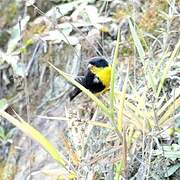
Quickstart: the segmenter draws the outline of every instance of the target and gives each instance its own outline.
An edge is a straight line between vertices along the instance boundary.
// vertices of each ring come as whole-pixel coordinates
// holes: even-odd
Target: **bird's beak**
[[[88,69],[92,69],[94,66],[92,64],[88,64]]]

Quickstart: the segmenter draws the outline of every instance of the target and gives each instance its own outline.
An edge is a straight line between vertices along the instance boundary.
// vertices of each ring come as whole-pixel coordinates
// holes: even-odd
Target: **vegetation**
[[[139,0],[135,1],[97,1],[93,0],[61,1],[49,1],[45,2],[40,0],[14,1],[1,1],[0,42],[0,167],[0,179],[91,179],[171,179],[177,179],[180,175],[180,90],[180,35],[179,30],[180,2],[176,0],[150,0],[143,2]],[[84,72],[89,58],[94,56],[105,56],[112,65],[112,74],[109,92],[97,95],[93,94],[73,79]],[[82,90],[83,94],[69,102],[68,93],[71,89],[73,84]]]

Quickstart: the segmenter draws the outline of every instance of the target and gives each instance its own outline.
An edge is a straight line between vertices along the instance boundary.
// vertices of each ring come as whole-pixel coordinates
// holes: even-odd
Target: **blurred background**
[[[180,128],[180,87],[180,56],[179,52],[180,42],[180,0],[174,0],[82,0],[74,1],[70,0],[0,0],[0,109],[15,117],[19,116],[36,129],[48,139],[66,162],[66,168],[53,159],[44,146],[32,137],[33,130],[21,129],[1,114],[0,119],[0,180],[24,180],[28,179],[37,180],[44,178],[45,180],[72,179],[105,180],[132,179],[179,179],[180,175]],[[70,103],[67,95],[73,86],[48,64],[49,62],[62,71],[70,74],[73,78],[84,73],[89,59],[96,56],[104,56],[111,65],[115,58],[114,51],[117,44],[119,45],[114,84],[115,89],[114,102],[114,118],[108,117],[96,103],[83,93]],[[109,92],[97,97],[112,111],[109,96]],[[122,128],[116,132],[116,125],[122,120]],[[118,30],[121,38],[117,40]],[[124,84],[126,75],[129,79]],[[122,139],[117,135],[122,134]]]

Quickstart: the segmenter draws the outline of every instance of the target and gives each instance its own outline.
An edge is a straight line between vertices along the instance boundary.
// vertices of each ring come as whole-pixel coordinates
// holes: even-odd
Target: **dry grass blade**
[[[180,108],[180,97],[174,101],[169,107],[159,121],[159,125],[161,125],[166,122],[168,121],[168,119],[179,106]]]
[[[66,149],[69,154],[70,157],[74,165],[78,166],[80,163],[79,157],[78,157],[77,153],[73,150],[72,146],[65,136],[63,132],[60,132],[60,137],[63,142]]]
[[[127,140],[127,147],[129,148],[133,141],[133,137],[134,133],[135,132],[134,127],[130,126],[128,129]]]
[[[127,158],[128,154],[127,150],[127,146],[126,133],[126,129],[124,125],[123,130],[123,162],[124,172],[124,176],[127,177],[127,169],[128,171],[127,166]]]
[[[118,55],[119,49],[120,33],[120,29],[118,29],[118,32],[116,44],[114,55],[112,66],[111,74],[110,89],[110,118],[115,129],[117,134],[121,139],[122,137],[122,136],[119,131],[118,128],[117,123],[115,121],[114,116],[115,114],[114,109],[115,111],[114,102],[115,94],[114,87],[116,70],[116,66],[118,62]]]
[[[158,117],[159,116],[166,111],[167,111],[168,107],[172,104],[173,104],[176,99],[178,99],[178,98],[180,95],[180,91],[176,93],[175,96],[170,99],[164,104],[162,103],[164,103],[165,99],[163,99],[163,100],[159,105],[159,111],[157,113]],[[162,105],[163,104],[163,107]]]
[[[146,121],[146,124],[148,129],[145,130],[147,130],[151,129],[151,128],[153,124],[154,123],[150,120],[152,120],[153,114],[152,110],[149,110],[147,111],[146,107],[151,107],[151,103],[150,105],[147,101],[146,103],[145,100],[147,98],[145,98],[148,87],[146,85],[144,88],[144,92],[140,97],[140,95],[130,81],[129,82],[129,83],[133,91],[133,94],[135,94],[136,99],[131,99],[136,102],[137,102],[137,105],[132,104],[134,103],[129,103],[128,101],[128,106],[135,111],[133,112],[139,116],[138,124],[142,124],[142,128],[141,129],[145,126],[143,126],[144,121]],[[140,122],[142,123],[139,123]]]
[[[128,71],[126,77],[123,87],[122,92],[122,94],[120,100],[120,104],[118,114],[118,122],[117,125],[118,123],[117,127],[118,125],[118,129],[121,133],[122,132],[123,122],[123,114],[125,102],[126,93],[128,78]]]
[[[162,64],[164,61],[164,59],[168,57],[169,55],[168,50],[167,48],[163,54],[162,54],[160,59],[156,67],[155,68],[154,72],[153,73],[154,78],[158,73]]]
[[[109,124],[96,121],[88,121],[87,123],[91,125],[93,125],[99,127],[110,129],[114,130],[112,129],[115,129],[110,125]]]
[[[134,111],[131,111],[131,109],[128,110],[127,109],[124,113],[124,115],[128,116],[129,117],[128,120],[129,118],[128,123],[129,123],[133,125],[136,129],[142,129],[143,125],[142,121],[143,123],[143,118],[138,116],[137,113],[136,115]]]
[[[160,82],[158,88],[157,92],[157,96],[159,96],[160,93],[163,86],[164,81],[170,68],[172,64],[172,63],[176,57],[177,53],[178,54],[180,46],[180,38],[179,40],[174,49],[174,50],[171,55],[169,59],[169,61],[164,69]]]
[[[59,164],[65,168],[66,162],[61,156],[57,150],[41,133],[26,122],[21,118],[19,118],[19,120],[15,118],[6,112],[4,111],[0,111],[0,116],[1,116],[6,119],[17,127],[22,131],[28,136],[38,143],[54,158]]]
[[[106,123],[99,122],[94,120],[89,120],[91,121],[87,121],[88,124],[104,128],[110,129],[114,129],[112,126]],[[66,117],[54,117],[50,116],[52,117],[48,116],[37,116],[40,118],[49,119],[50,120],[65,121],[70,121],[70,119]],[[72,121],[72,118],[71,119]]]
[[[156,79],[151,70],[149,68],[147,71],[148,80],[148,84],[150,84],[149,87],[150,85],[149,89],[150,88],[152,87],[153,93],[156,93],[156,88],[155,79]]]

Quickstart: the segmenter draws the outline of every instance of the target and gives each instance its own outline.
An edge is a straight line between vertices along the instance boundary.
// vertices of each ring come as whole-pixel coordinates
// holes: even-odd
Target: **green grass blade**
[[[128,70],[127,73],[125,81],[123,86],[122,93],[120,101],[120,106],[118,114],[118,124],[117,122],[118,126],[118,130],[121,132],[122,132],[123,124],[123,114],[125,101],[126,93],[128,78]]]
[[[151,86],[147,88],[151,88],[150,87],[152,88],[154,93],[156,93],[156,86],[155,81],[155,77],[150,69],[148,67],[147,71],[148,83],[149,86]]]
[[[180,107],[180,97],[177,99],[171,104],[170,105],[166,110],[162,117],[161,117],[159,121],[159,125],[163,125],[162,124],[167,122],[168,121],[170,116],[172,116],[175,110],[179,107]]]
[[[26,122],[21,118],[18,120],[6,112],[4,111],[0,111],[0,116],[1,116],[6,119],[17,127],[28,136],[41,145],[56,161],[65,168],[66,163],[64,159],[62,158],[57,150],[39,131],[34,128],[29,124]]]
[[[165,53],[164,51],[156,67],[155,68],[154,72],[153,73],[154,78],[158,73],[160,70],[160,68],[162,64],[164,61],[164,59],[168,57],[169,53],[168,52],[168,47],[165,51]]]
[[[8,103],[6,99],[0,99],[0,111],[4,110],[8,107]]]
[[[129,25],[132,36],[134,42],[140,58],[141,62],[144,62],[145,54],[145,52],[141,43],[140,39],[139,39],[137,31],[136,31],[130,18],[128,18]]]
[[[116,167],[114,180],[121,180],[122,179],[121,176],[123,172],[124,167],[124,163],[122,158],[118,163]]]
[[[162,89],[164,82],[165,79],[170,68],[172,64],[172,63],[176,57],[177,53],[178,54],[180,47],[180,40],[179,40],[174,49],[174,50],[171,55],[169,59],[169,61],[164,69],[160,82],[158,88],[157,93],[157,95],[158,97]]]
[[[115,95],[114,94],[114,90],[115,76],[116,66],[118,62],[118,56],[119,46],[120,34],[120,30],[118,30],[118,33],[116,45],[114,55],[112,66],[111,74],[110,89],[110,101],[111,117],[112,121],[114,121],[114,99]]]

